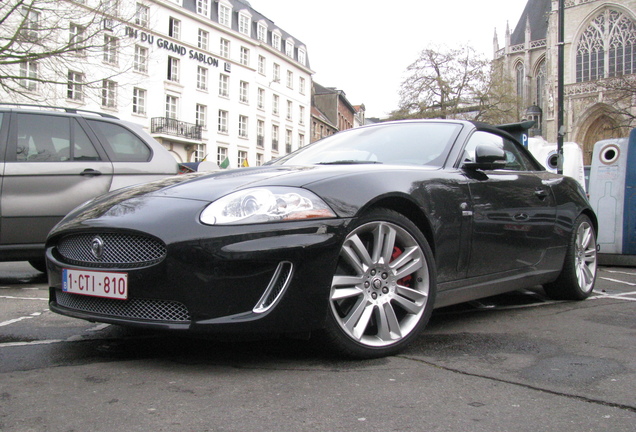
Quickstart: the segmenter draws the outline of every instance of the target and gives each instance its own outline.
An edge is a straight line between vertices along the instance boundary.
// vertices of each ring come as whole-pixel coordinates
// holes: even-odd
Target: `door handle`
[[[93,169],[85,169],[79,174],[82,176],[93,177],[98,176],[102,174],[100,171]]]

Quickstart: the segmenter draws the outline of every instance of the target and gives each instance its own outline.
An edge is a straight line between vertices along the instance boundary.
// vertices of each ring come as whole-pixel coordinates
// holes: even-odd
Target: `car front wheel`
[[[595,283],[597,267],[597,252],[596,233],[592,223],[588,216],[580,215],[575,222],[566,253],[565,261],[560,275],[555,282],[544,285],[544,289],[551,298],[562,300],[583,300],[591,294]]]
[[[433,255],[426,239],[420,231],[409,219],[394,211],[382,209],[370,212],[353,227],[342,244],[337,268],[332,280],[329,298],[329,315],[325,332],[332,347],[342,354],[357,358],[371,358],[395,354],[405,347],[427,323],[433,308],[435,293],[435,269]]]

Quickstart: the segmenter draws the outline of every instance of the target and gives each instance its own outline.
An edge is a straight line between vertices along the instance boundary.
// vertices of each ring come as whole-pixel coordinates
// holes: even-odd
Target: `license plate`
[[[120,273],[96,271],[89,271],[70,269],[63,269],[63,275],[62,288],[64,292],[100,297],[125,300],[128,296],[128,277],[127,273]]]

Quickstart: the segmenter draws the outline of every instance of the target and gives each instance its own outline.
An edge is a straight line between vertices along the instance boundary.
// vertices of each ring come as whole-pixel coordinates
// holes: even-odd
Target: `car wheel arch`
[[[429,218],[421,208],[414,202],[406,197],[396,196],[382,197],[364,207],[360,210],[359,215],[365,214],[376,209],[387,209],[395,211],[406,217],[414,223],[422,233],[428,242],[434,257],[436,250],[433,231]]]

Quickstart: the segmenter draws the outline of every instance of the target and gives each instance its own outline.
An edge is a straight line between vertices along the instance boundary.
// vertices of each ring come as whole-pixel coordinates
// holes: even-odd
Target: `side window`
[[[106,151],[113,162],[145,162],[149,160],[151,155],[151,151],[143,141],[129,130],[122,126],[112,123],[102,121],[87,119],[88,123],[99,136],[104,144]]]
[[[74,119],[68,117],[33,114],[17,114],[17,137],[16,158],[17,162],[62,162],[78,160],[100,160],[99,156],[88,137]]]
[[[497,135],[482,131],[476,131],[471,137],[465,148],[464,155],[464,161],[474,161],[475,155],[475,148],[479,145],[489,145],[498,147],[504,150],[506,155],[506,166],[502,169],[520,171],[530,171],[536,169],[535,165],[526,155],[514,142]]]

